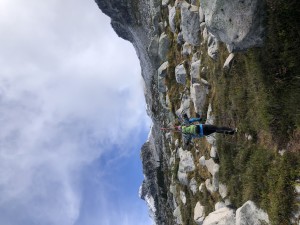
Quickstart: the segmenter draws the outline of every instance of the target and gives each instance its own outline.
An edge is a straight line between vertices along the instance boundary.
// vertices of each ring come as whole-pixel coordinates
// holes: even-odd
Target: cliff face
[[[149,207],[150,214],[157,224],[172,224],[172,206],[169,205],[169,201],[167,197],[160,197],[167,193],[167,186],[162,179],[159,183],[159,177],[162,173],[163,168],[160,162],[163,158],[162,146],[163,146],[162,134],[159,127],[163,120],[164,114],[164,110],[158,100],[159,94],[157,84],[157,54],[151,53],[151,43],[160,33],[158,22],[159,22],[161,1],[157,0],[95,0],[102,12],[111,17],[111,24],[116,33],[122,38],[131,42],[133,45],[139,58],[142,70],[142,74],[145,84],[144,90],[147,106],[147,113],[152,118],[153,126],[148,140],[143,146],[141,150],[141,156],[143,164],[143,171],[145,175],[145,179],[140,190],[140,197],[146,201]],[[154,51],[157,52],[156,46],[154,46]]]
[[[264,95],[258,80],[254,75],[258,71],[250,65],[257,62],[253,55],[245,56],[237,52],[244,51],[252,47],[262,46],[264,39],[263,17],[264,13],[262,1],[256,0],[235,0],[229,1],[217,0],[95,0],[101,10],[111,18],[111,25],[120,37],[132,43],[140,60],[145,87],[145,97],[147,105],[147,112],[153,123],[148,139],[141,149],[141,156],[145,178],[139,192],[141,198],[145,200],[149,207],[150,215],[158,225],[191,224],[265,224],[269,223],[268,215],[247,199],[257,195],[255,188],[262,188],[263,184],[253,187],[259,182],[245,183],[246,190],[236,190],[237,187],[242,189],[241,173],[245,173],[245,182],[249,182],[252,172],[248,167],[252,167],[251,163],[245,165],[255,151],[246,150],[250,145],[259,152],[261,148],[258,142],[249,144],[253,139],[252,134],[255,129],[254,138],[259,139],[260,126],[253,128],[253,121],[264,116],[262,111],[261,117],[256,116],[251,119],[245,119],[250,115],[244,113],[252,110],[245,101],[253,95],[248,104],[253,108],[260,109]],[[246,153],[233,153],[238,148],[211,135],[204,140],[196,141],[193,146],[184,146],[180,135],[162,132],[160,128],[176,123],[176,116],[184,111],[190,116],[198,114],[207,117],[206,123],[211,124],[220,122],[224,125],[241,124],[242,131],[235,141]],[[229,177],[228,168],[232,169],[235,165],[235,176]],[[225,155],[230,154],[236,158],[233,166],[225,164],[235,160]],[[271,191],[258,190],[266,196],[272,196]],[[223,118],[222,113],[230,111],[229,116]],[[239,78],[246,73],[251,74],[247,77]],[[251,158],[263,157],[265,153]],[[255,121],[255,124],[260,124],[265,121]],[[229,179],[234,185],[226,183]],[[263,199],[259,202],[265,202],[270,200]],[[259,111],[253,115],[260,115]],[[237,198],[243,196],[242,200]]]

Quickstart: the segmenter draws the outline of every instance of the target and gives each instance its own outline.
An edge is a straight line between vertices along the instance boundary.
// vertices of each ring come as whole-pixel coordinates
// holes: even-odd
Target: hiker
[[[182,133],[185,140],[185,144],[188,145],[191,141],[194,138],[198,138],[209,135],[216,132],[217,133],[232,135],[236,132],[236,130],[231,128],[225,127],[219,127],[214,125],[206,124],[192,124],[195,122],[201,122],[203,118],[190,118],[190,120],[186,114],[184,114],[183,117],[183,125],[174,128]]]

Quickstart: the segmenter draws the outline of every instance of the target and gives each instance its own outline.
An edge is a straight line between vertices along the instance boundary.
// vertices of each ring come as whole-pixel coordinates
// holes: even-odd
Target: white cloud
[[[144,125],[148,119],[145,114],[143,94],[138,60],[130,43],[117,38],[110,27],[108,18],[101,14],[94,1],[48,0],[43,1],[35,0],[1,0],[0,5],[0,43],[6,43],[0,45],[0,223],[9,225],[26,224],[74,224],[80,214],[83,199],[81,179],[83,170],[109,150],[111,146],[134,145],[138,139],[138,134],[145,129]],[[124,213],[123,217],[129,221],[135,212]],[[120,155],[129,153],[120,151]],[[105,220],[110,221],[110,214]]]

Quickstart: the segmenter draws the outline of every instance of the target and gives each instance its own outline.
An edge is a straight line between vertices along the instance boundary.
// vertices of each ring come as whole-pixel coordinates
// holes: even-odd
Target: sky
[[[0,0],[0,7],[0,173],[0,224],[11,225],[143,225],[152,225],[145,202],[138,198],[138,190],[143,178],[140,156],[140,148],[147,138],[151,123],[146,113],[146,107],[142,88],[143,84],[139,62],[132,45],[116,36],[110,25],[110,19],[101,12],[93,0]]]

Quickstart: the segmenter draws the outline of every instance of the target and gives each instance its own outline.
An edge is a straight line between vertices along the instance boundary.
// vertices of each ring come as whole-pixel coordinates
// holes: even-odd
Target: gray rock
[[[168,65],[169,67],[168,61],[164,62],[158,69],[158,75],[161,77],[165,77],[167,73]]]
[[[192,47],[189,43],[185,42],[182,48],[182,55],[185,56],[189,56],[192,52]]]
[[[159,33],[163,33],[165,30],[165,26],[164,22],[160,22],[158,23],[159,29]]]
[[[194,104],[195,112],[201,114],[203,113],[203,109],[206,101],[207,96],[209,92],[208,87],[202,84],[197,83],[193,83],[190,89],[191,93],[191,98]]]
[[[162,6],[165,7],[169,4],[169,0],[162,0]]]
[[[209,104],[209,105],[206,117],[207,118],[206,123],[207,124],[214,124],[215,117],[214,117],[211,104]]]
[[[200,24],[205,21],[205,15],[203,10],[202,7],[199,7],[199,20]]]
[[[175,69],[175,75],[177,83],[185,85],[186,81],[186,71],[183,65],[184,64],[180,64],[176,66]]]
[[[176,186],[174,185],[170,185],[170,192],[174,195],[178,194],[177,193]]]
[[[201,22],[200,25],[200,30],[202,34],[203,32],[206,27],[206,26],[205,22]]]
[[[211,193],[217,192],[216,191],[212,185],[210,178],[209,180],[208,178],[205,182],[206,189]]]
[[[199,162],[201,166],[205,166],[206,164],[205,165],[206,159],[205,161],[205,156],[202,156],[199,160]]]
[[[186,203],[186,197],[185,192],[181,191],[180,191],[180,198],[183,204],[185,205]]]
[[[194,160],[193,156],[191,152],[182,150],[182,148],[180,148],[179,151],[179,156],[180,160],[179,165],[178,172],[177,174],[179,182],[184,185],[188,185],[188,178],[187,173],[195,170]]]
[[[215,210],[217,210],[221,208],[226,207],[226,204],[225,203],[221,201],[222,202],[217,202],[215,205]]]
[[[191,0],[191,5],[197,6],[199,4],[199,0]]]
[[[184,93],[181,100],[181,105],[180,107],[176,112],[177,115],[182,115],[180,114],[184,111],[190,118],[190,95],[185,93]]]
[[[197,52],[193,54],[191,63],[193,63],[199,60],[200,54],[201,53]]]
[[[262,1],[256,0],[242,0],[244,1],[236,0],[227,1],[219,0],[202,0],[200,3],[205,15],[205,22],[210,33],[214,34],[217,38],[219,40],[227,44],[232,45],[234,51],[244,50],[250,47],[262,45],[263,41],[264,32],[263,23],[263,14]]]
[[[227,58],[223,66],[223,69],[228,70],[231,68],[231,65],[233,61],[235,55],[233,54],[235,53],[231,53]]]
[[[218,41],[216,37],[210,33],[209,32],[207,45],[208,47],[208,55],[214,60],[216,60],[218,56],[218,51],[219,45]]]
[[[192,178],[189,184],[190,189],[194,195],[197,193],[197,180],[196,182],[195,178]]]
[[[167,61],[167,56],[169,49],[170,45],[170,41],[167,35],[165,34],[167,33],[162,33],[159,39],[158,55],[161,62],[163,62]]]
[[[205,217],[205,210],[204,206],[202,206],[200,202],[197,202],[197,203],[194,210],[194,220],[197,225],[202,225]]]
[[[201,183],[199,187],[199,191],[203,193],[204,192],[204,188],[205,184],[203,183]]]
[[[177,39],[177,43],[180,45],[183,45],[185,43],[182,32],[178,33]]]
[[[165,78],[158,76],[158,91],[161,93],[165,93],[167,90],[167,88],[165,84]]]
[[[170,28],[173,33],[175,33],[176,29],[176,10],[175,6],[171,7],[170,5],[169,8],[169,16],[168,16]]]
[[[158,56],[158,50],[159,42],[159,38],[157,35],[155,36],[151,39],[150,45],[148,47],[148,51],[151,56],[156,57]]]
[[[192,45],[197,46],[201,45],[200,44],[199,33],[200,35],[200,27],[199,16],[198,12],[193,12],[195,11],[190,10],[190,5],[185,3],[186,4],[181,4],[181,26],[184,40]]]
[[[209,172],[212,176],[212,185],[214,192],[218,190],[219,186],[219,165],[214,162],[213,159],[210,159],[205,161],[206,166]]]
[[[203,225],[235,225],[235,214],[233,210],[226,207],[223,207],[209,214],[205,219],[203,223]]]
[[[189,8],[190,6],[190,4],[184,0],[176,0],[174,4],[175,7],[178,8],[184,7]]]
[[[173,215],[176,219],[176,223],[178,224],[182,224],[182,217],[179,205],[175,210],[174,209]]]
[[[205,25],[203,32],[202,31],[203,42],[207,42],[208,40],[209,33],[208,32],[206,27]]]
[[[227,195],[227,186],[221,183],[219,185],[219,192],[222,198],[224,199]]]
[[[213,159],[208,159],[210,160],[206,160],[205,163],[206,166],[208,170],[211,175],[214,175],[214,167],[218,164],[215,163]]]
[[[192,63],[191,66],[190,74],[191,78],[192,85],[194,83],[196,83],[200,81],[200,70],[201,62],[202,61],[198,60],[197,61]]]
[[[225,205],[227,206],[231,206],[232,203],[231,203],[230,199],[226,198],[228,199],[225,199]]]
[[[210,152],[210,157],[212,158],[216,158],[217,156],[217,148],[214,146],[212,146]]]
[[[268,216],[265,212],[258,208],[256,206],[252,201],[247,201],[243,206],[237,209],[236,214],[236,225],[244,225],[253,224],[258,225],[265,224],[265,223],[269,224],[269,220]]]

